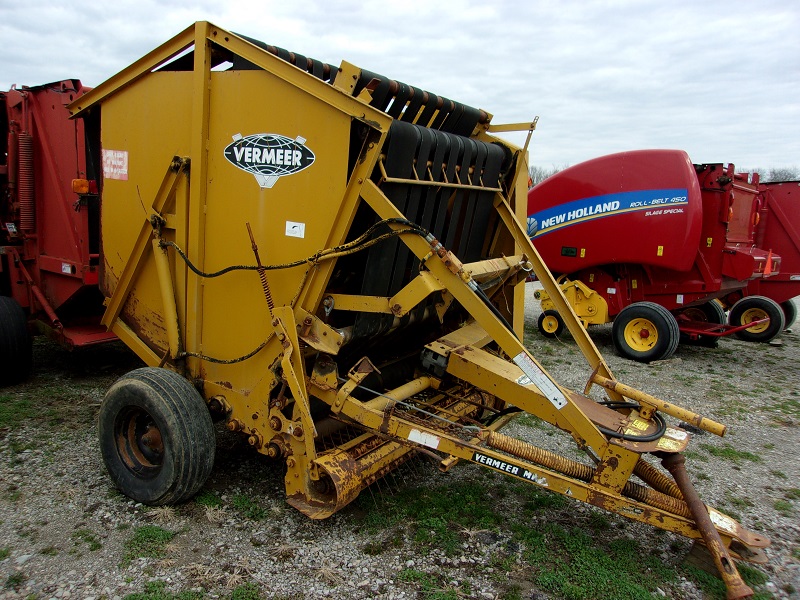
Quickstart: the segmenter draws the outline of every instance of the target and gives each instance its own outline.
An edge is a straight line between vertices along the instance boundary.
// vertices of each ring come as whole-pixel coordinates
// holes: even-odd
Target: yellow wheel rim
[[[651,320],[643,318],[635,318],[626,325],[624,331],[624,338],[628,346],[633,350],[639,352],[644,352],[653,348],[658,341],[659,335],[656,327]]]
[[[757,308],[752,308],[743,312],[740,319],[742,325],[770,317],[763,309]],[[769,320],[763,323],[755,325],[746,329],[747,332],[755,334],[764,332],[771,325]]]
[[[551,334],[555,334],[559,327],[559,323],[557,318],[551,315],[546,315],[542,321],[542,327],[545,332]]]

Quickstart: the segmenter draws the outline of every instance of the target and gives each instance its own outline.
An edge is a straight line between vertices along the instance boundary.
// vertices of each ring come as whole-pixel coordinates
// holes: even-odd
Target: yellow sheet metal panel
[[[263,70],[212,73],[210,125],[209,129],[206,222],[204,237],[206,271],[215,271],[231,265],[256,264],[245,223],[250,224],[263,264],[284,264],[309,257],[326,246],[331,224],[335,221],[345,189],[350,135],[350,117]],[[205,281],[203,291],[202,352],[215,357],[230,358],[244,355],[263,342],[273,329],[257,272],[239,271]],[[247,393],[262,379],[275,355],[264,351],[258,357],[237,365],[204,364],[204,377],[213,381],[228,380],[237,390]],[[275,306],[289,305],[298,292],[309,266],[302,266],[266,272]]]
[[[142,223],[152,212],[150,208],[173,156],[187,154],[190,135],[189,115],[191,96],[187,93],[190,83],[190,74],[181,72],[154,73],[135,82],[120,93],[107,98],[102,105],[101,143],[103,150],[103,208],[101,212],[101,230],[104,266],[101,285],[106,295],[111,295],[131,253]],[[167,347],[160,290],[152,256],[148,254],[129,298],[122,309],[122,319],[160,355]],[[186,193],[186,184],[180,184],[177,193]],[[173,210],[171,202],[167,202],[167,212]]]

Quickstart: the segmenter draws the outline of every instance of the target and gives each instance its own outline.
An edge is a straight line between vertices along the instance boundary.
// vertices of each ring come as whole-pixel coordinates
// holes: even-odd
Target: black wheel
[[[745,341],[762,342],[768,342],[775,338],[784,328],[785,321],[784,312],[776,302],[763,296],[747,296],[735,303],[731,309],[729,316],[729,324],[735,326],[742,325],[768,317],[769,321],[750,327],[735,334],[739,338]]]
[[[624,308],[615,318],[612,327],[612,337],[617,351],[624,357],[641,362],[648,362],[666,359],[674,353],[678,345],[680,335],[677,321],[673,315],[661,305],[649,302],[639,302]]]
[[[111,478],[122,492],[136,501],[151,505],[171,504],[187,500],[201,488],[212,470],[215,451],[215,436],[210,414],[201,396],[185,378],[165,369],[147,367],[132,371],[115,382],[105,396],[99,413],[99,436],[102,455]]]
[[[797,317],[797,307],[793,300],[791,299],[780,303],[780,306],[784,313],[785,321],[784,329],[790,328],[794,323]]]
[[[12,298],[0,295],[0,385],[9,385],[23,381],[30,376],[32,368],[32,340],[27,328],[27,318],[25,313],[18,303]]]
[[[701,305],[684,308],[678,312],[678,315],[692,321],[704,322],[719,325],[725,324],[727,320],[724,308],[720,302],[716,300],[712,300]],[[687,334],[681,333],[678,341],[682,344],[691,344],[708,347],[716,347],[719,339],[718,336],[701,335],[695,340],[691,339]]]
[[[540,316],[538,320],[538,330],[546,337],[551,338],[555,338],[560,336],[565,328],[565,324],[559,313],[554,310],[545,310]]]

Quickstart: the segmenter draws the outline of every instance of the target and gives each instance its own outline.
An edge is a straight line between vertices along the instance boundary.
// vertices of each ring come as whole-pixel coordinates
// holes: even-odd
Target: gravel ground
[[[516,598],[551,598],[525,581],[525,573],[498,574],[486,561],[499,546],[508,543],[507,531],[465,534],[462,552],[446,555],[436,549],[423,555],[412,539],[390,548],[385,537],[364,528],[364,512],[379,510],[381,497],[400,485],[437,486],[466,477],[482,477],[491,485],[501,477],[466,464],[443,476],[425,463],[411,463],[400,476],[362,493],[363,499],[325,522],[311,522],[284,503],[281,469],[248,449],[245,443],[220,429],[216,467],[205,489],[219,499],[219,507],[190,502],[174,509],[150,509],[116,493],[102,466],[97,445],[95,417],[104,392],[117,377],[139,365],[122,346],[69,354],[42,340],[35,344],[36,375],[31,381],[2,391],[0,411],[14,403],[29,416],[19,426],[0,428],[0,598],[120,598],[143,589],[147,581],[162,580],[169,591],[205,590],[209,597],[227,597],[238,585],[255,583],[265,597],[306,598],[422,598],[419,585],[397,578],[405,568],[441,574],[455,587],[461,585],[460,597],[509,598],[509,578],[515,581]],[[609,326],[592,329],[592,337],[619,380],[729,425],[729,433],[724,440],[708,434],[694,436],[687,463],[703,500],[739,517],[745,526],[770,536],[769,563],[761,568],[768,578],[758,589],[777,598],[800,598],[800,536],[800,383],[797,366],[800,355],[800,335],[786,331],[775,344],[756,345],[726,338],[714,349],[681,345],[673,359],[650,365],[635,364],[614,355]],[[530,301],[526,317],[526,343],[562,385],[581,390],[589,374],[572,339],[546,340],[535,330],[539,307]],[[660,553],[663,562],[679,566],[690,546],[671,535],[653,535],[653,529],[613,517],[608,535],[626,535],[639,540],[648,552]],[[142,525],[156,525],[176,533],[160,558],[125,558],[132,535]],[[575,458],[574,443],[548,429],[514,423],[506,431]],[[704,598],[693,581],[682,578],[656,595],[674,598]],[[542,514],[541,519],[568,519],[579,525],[595,509],[571,502],[568,510]],[[756,458],[734,460],[712,453],[729,446]],[[253,500],[257,510],[249,513],[241,498]],[[387,545],[376,554],[375,543]]]

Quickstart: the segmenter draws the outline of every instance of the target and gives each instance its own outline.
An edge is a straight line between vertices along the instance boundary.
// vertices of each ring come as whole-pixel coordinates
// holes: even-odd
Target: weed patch
[[[762,462],[762,458],[758,455],[747,451],[738,450],[729,444],[719,447],[708,444],[700,444],[700,447],[713,456],[732,461],[736,464],[740,464],[742,461],[746,460],[758,463]]]
[[[124,560],[128,562],[136,558],[143,557],[159,558],[165,556],[165,545],[174,538],[175,533],[154,525],[146,525],[139,527],[135,530],[133,536],[124,544],[125,550]]]

